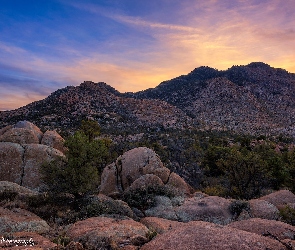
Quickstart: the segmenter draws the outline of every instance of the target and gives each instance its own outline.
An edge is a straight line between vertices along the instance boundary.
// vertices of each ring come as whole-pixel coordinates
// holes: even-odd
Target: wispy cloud
[[[137,1],[133,0],[104,2],[104,6],[93,1],[57,0],[67,13],[59,12],[55,13],[53,18],[46,18],[44,22],[17,22],[12,31],[23,30],[22,35],[14,38],[7,27],[0,40],[0,109],[16,106],[45,96],[58,88],[70,85],[77,85],[85,80],[104,81],[122,92],[140,90],[155,86],[161,82],[189,72],[196,67],[205,65],[220,69],[225,69],[233,65],[244,64],[254,61],[264,61],[272,66],[285,68],[295,73],[295,49],[294,45],[295,37],[295,8],[293,0],[280,1],[274,0],[239,0],[219,1],[215,0],[201,1],[190,0],[186,1],[156,1]]]

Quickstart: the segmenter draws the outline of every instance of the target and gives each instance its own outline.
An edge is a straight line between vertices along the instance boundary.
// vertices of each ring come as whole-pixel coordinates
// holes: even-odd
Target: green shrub
[[[128,203],[129,206],[134,207],[141,210],[145,210],[150,208],[156,205],[155,202],[155,196],[161,195],[162,196],[167,196],[171,198],[177,195],[177,191],[174,188],[165,186],[147,186],[149,187],[140,188],[132,190],[127,190],[123,195],[123,200]]]
[[[233,217],[238,217],[242,212],[243,210],[248,211],[250,211],[250,207],[249,202],[241,200],[237,200],[233,201],[229,206],[229,208],[230,212],[235,216]]]
[[[101,199],[98,197],[91,197],[89,198],[81,199],[80,204],[80,210],[79,217],[83,219],[93,217],[99,216],[105,214],[113,214],[131,217],[133,217],[133,213],[131,209],[126,205],[125,207],[122,203],[122,201],[114,200],[110,198],[108,199]]]
[[[279,215],[281,216],[281,220],[285,222],[294,226],[295,226],[295,209],[287,205],[288,206],[282,207],[284,208],[279,209]]]

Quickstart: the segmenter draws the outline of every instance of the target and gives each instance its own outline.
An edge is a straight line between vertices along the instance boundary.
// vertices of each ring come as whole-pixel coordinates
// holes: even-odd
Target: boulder
[[[128,189],[131,190],[141,189],[145,189],[149,187],[149,186],[156,187],[154,186],[163,187],[164,185],[164,184],[161,179],[157,176],[152,174],[147,174],[140,177],[133,182]]]
[[[279,211],[277,207],[271,203],[265,200],[255,199],[249,201],[250,207],[251,217],[255,218],[259,218],[271,220],[277,220],[279,217]]]
[[[140,220],[140,222],[144,225],[152,232],[156,232],[157,234],[161,234],[166,232],[167,231],[177,228],[184,225],[184,223],[161,218],[155,217],[146,217]]]
[[[49,131],[49,130],[45,132],[41,141],[41,145],[42,144],[49,146],[58,150],[64,153],[66,152],[66,148],[64,146],[64,142],[65,140],[55,131]]]
[[[49,249],[53,249],[58,246],[57,245],[46,238],[36,233],[30,232],[18,232],[10,234],[9,233],[9,237],[2,237],[2,241],[0,238],[0,248],[8,249],[13,250],[32,250]]]
[[[79,221],[70,226],[66,234],[72,241],[80,242],[86,249],[115,249],[130,245],[133,246],[138,246],[142,245],[147,242],[146,236],[149,230],[142,224],[131,219],[123,219],[103,217],[93,217],[82,221]]]
[[[6,142],[0,142],[0,181],[5,181],[14,182],[18,184],[21,184],[22,177],[23,171],[23,162],[24,148],[20,145],[16,143]]]
[[[184,224],[155,237],[153,240],[143,246],[140,250],[153,250],[158,249],[173,250],[175,249],[180,250],[195,249],[210,250],[214,249],[223,250],[233,249],[254,250],[262,250],[266,249],[273,250],[281,250],[286,249],[282,244],[275,240],[252,233],[228,227],[225,227],[207,222],[195,221]]]
[[[36,189],[40,188],[41,182],[41,178],[39,170],[41,165],[45,162],[49,162],[60,157],[64,157],[64,155],[58,150],[45,145],[39,144],[27,144],[29,145],[25,145],[24,164],[24,171],[23,175],[22,184],[24,186],[32,189]]]
[[[279,221],[262,219],[258,218],[251,218],[251,219],[233,222],[228,225],[230,227],[249,232],[258,234],[259,235],[269,236],[272,237],[276,237],[280,240],[287,239],[293,240],[295,236],[295,227],[285,223]]]
[[[20,121],[15,124],[14,128],[19,128],[29,130],[33,132],[37,137],[39,141],[38,143],[40,143],[41,139],[43,135],[43,134],[39,128],[37,126],[30,122],[26,121]]]
[[[100,190],[100,194],[107,195],[113,197],[120,196],[118,195],[122,192],[122,188],[118,178],[118,173],[115,162],[105,167],[101,175],[101,181]]]
[[[291,191],[287,190],[282,190],[275,192],[265,196],[258,198],[261,200],[265,200],[273,204],[277,207],[283,206],[289,203],[295,203],[295,196]]]
[[[34,131],[23,128],[12,128],[8,130],[5,133],[0,136],[0,141],[5,142],[10,142],[22,144],[39,143],[39,139],[35,133],[34,132]]]
[[[183,205],[175,208],[175,211],[179,221],[187,222],[190,221],[199,220],[211,222],[218,224],[226,224],[230,223],[232,219],[232,215],[230,212],[229,207],[231,203],[231,200],[216,196],[209,196],[201,198],[197,197],[194,197],[186,199]]]
[[[48,232],[50,228],[49,226],[46,222],[36,215],[23,209],[17,208],[10,210],[0,207],[0,233],[2,234],[6,233],[21,232],[25,232],[23,231],[29,232],[44,233]]]
[[[121,166],[121,176],[122,186],[124,190],[128,188],[136,179],[143,175],[148,174],[153,174],[156,169],[160,168],[164,168],[163,164],[160,159],[158,155],[152,150],[148,148],[144,147],[138,147],[140,148],[135,148],[126,152],[119,158],[119,162]],[[163,179],[167,179],[166,177]]]
[[[171,173],[168,180],[167,185],[169,185],[178,189],[178,191],[186,195],[191,195],[189,194],[193,193],[193,189],[178,175],[175,173]]]

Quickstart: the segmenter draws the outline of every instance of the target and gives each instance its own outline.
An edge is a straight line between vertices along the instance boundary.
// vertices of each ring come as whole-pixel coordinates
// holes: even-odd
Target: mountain
[[[208,67],[200,67],[195,69],[187,75],[181,76],[171,80],[163,82],[155,88],[135,93],[127,93],[126,96],[138,99],[159,99],[167,102],[182,110],[189,116],[194,119],[196,124],[205,129],[222,130],[252,134],[295,135],[295,74],[289,73],[282,69],[275,69],[264,63],[259,62],[255,62],[244,66],[234,66],[227,70],[221,71]]]
[[[227,70],[221,71],[208,67],[200,67],[195,69],[188,74],[163,82],[156,87],[135,93],[121,93],[105,83],[95,83],[87,81],[76,87],[71,86],[58,90],[43,100],[35,102],[15,110],[0,112],[0,128],[24,119],[34,122],[38,126],[45,129],[59,128],[68,130],[75,129],[82,119],[88,118],[97,120],[105,131],[109,133],[135,133],[143,129],[145,130],[179,129],[193,128],[205,130],[230,131],[238,133],[251,134],[280,135],[295,136],[295,74],[289,73],[285,70],[273,68],[264,63],[256,62],[244,66],[233,66]]]
[[[14,123],[20,120],[28,120],[33,122],[38,126],[44,129],[53,129],[70,130],[78,127],[82,119],[88,118],[97,120],[103,128],[109,132],[118,132],[135,131],[140,128],[152,128],[159,129],[172,127],[180,129],[185,128],[190,125],[192,119],[179,109],[172,105],[160,100],[144,100],[125,97],[120,93],[110,86],[101,82],[95,83],[88,80],[76,87],[70,86],[56,91],[43,100],[34,102],[28,105],[12,111],[5,111],[0,113],[0,127]]]

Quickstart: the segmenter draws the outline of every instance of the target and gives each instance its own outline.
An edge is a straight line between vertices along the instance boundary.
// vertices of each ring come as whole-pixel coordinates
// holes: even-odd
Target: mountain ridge
[[[254,62],[244,66],[233,66],[229,69],[220,71],[206,66],[197,67],[189,73],[163,82],[154,88],[132,93],[121,93],[114,88],[102,82],[96,83],[87,80],[76,87],[70,86],[57,90],[43,100],[37,101],[15,110],[0,112],[0,128],[19,120],[28,119],[41,127],[48,128],[72,129],[76,127],[82,119],[87,118],[97,120],[101,126],[114,132],[115,130],[134,132],[137,128],[154,129],[188,129],[192,128],[206,130],[230,131],[247,134],[284,135],[295,136],[295,74],[290,73],[283,69],[276,69],[267,64],[260,62]]]

